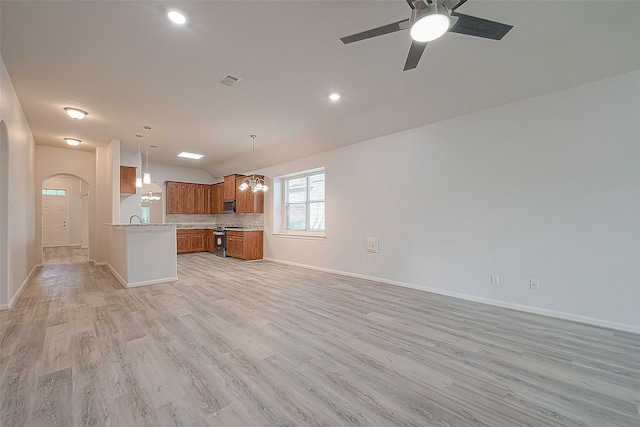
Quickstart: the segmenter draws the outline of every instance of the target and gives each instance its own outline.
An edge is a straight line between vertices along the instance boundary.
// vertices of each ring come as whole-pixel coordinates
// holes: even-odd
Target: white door
[[[42,212],[43,224],[42,228],[43,242],[43,247],[63,246],[67,246],[67,200],[43,199],[42,206]]]

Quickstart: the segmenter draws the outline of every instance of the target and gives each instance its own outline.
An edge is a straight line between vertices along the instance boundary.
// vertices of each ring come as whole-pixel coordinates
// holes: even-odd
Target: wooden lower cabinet
[[[187,253],[191,252],[190,251],[190,235],[184,232],[187,230],[177,230],[176,238],[177,246],[177,254]]]
[[[245,260],[254,260],[263,258],[263,231],[232,231],[226,231],[226,256],[233,257]]]
[[[209,232],[206,237],[206,248],[207,252],[209,252],[213,253],[215,249],[215,238],[213,234],[213,232]]]
[[[202,229],[178,229],[176,232],[177,252],[178,254],[199,252],[204,252],[208,250],[208,239],[209,235],[212,235],[212,230]]]

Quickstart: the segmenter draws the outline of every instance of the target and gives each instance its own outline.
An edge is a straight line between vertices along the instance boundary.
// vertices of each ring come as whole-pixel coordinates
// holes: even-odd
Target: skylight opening
[[[186,152],[182,152],[177,156],[180,157],[187,158],[196,160],[201,159],[205,155],[192,153]]]

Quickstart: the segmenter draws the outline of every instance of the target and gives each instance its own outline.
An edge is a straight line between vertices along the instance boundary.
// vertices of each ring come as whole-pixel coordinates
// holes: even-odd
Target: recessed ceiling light
[[[330,100],[335,102],[339,100],[341,96],[340,95],[339,93],[331,93],[329,97]]]
[[[64,109],[68,115],[70,117],[74,119],[80,120],[84,118],[88,113],[85,111],[75,108],[69,107],[65,107]]]
[[[170,11],[168,14],[169,19],[173,22],[181,25],[186,23],[186,17],[182,14],[180,12],[174,11]]]
[[[186,152],[182,152],[177,156],[180,157],[192,159],[200,159],[205,156],[201,154],[197,154]]]
[[[68,145],[73,146],[78,146],[81,142],[81,140],[73,138],[64,138]]]

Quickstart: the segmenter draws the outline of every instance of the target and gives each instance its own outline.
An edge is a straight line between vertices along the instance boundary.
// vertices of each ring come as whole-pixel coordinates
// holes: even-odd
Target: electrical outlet
[[[369,252],[374,253],[378,253],[378,239],[376,238],[366,238],[366,251]]]
[[[529,285],[530,286],[530,290],[537,291],[539,290],[539,281],[534,279],[531,279]]]
[[[373,263],[373,261],[371,257],[368,257],[367,261],[368,265],[372,265]]]
[[[494,284],[499,284],[499,276],[496,274],[492,274],[491,277],[491,283]]]

